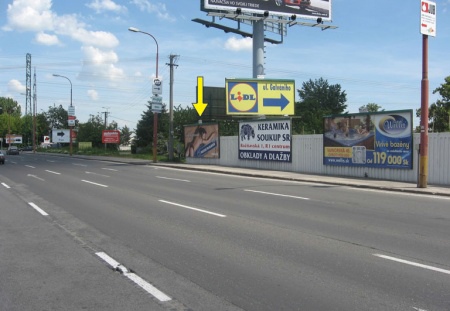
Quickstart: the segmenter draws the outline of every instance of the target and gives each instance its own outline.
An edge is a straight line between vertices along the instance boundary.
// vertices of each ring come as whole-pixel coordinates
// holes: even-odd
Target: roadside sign
[[[252,79],[226,79],[226,99],[227,115],[294,115],[295,99],[295,80],[274,80]]]
[[[161,95],[162,93],[162,80],[158,78],[154,78],[153,81],[152,89],[152,93],[155,95]]]
[[[420,28],[421,30],[421,34],[435,37],[436,35],[436,3],[431,1],[425,0],[421,0],[421,24]]]
[[[68,116],[75,116],[75,106],[69,106],[68,109]]]
[[[152,112],[161,113],[162,111],[162,104],[154,103],[154,101],[151,105]]]
[[[102,133],[102,143],[110,143],[119,144],[120,142],[120,131],[118,130],[103,130]]]
[[[70,130],[68,129],[53,129],[52,132],[52,142],[55,143],[69,143],[70,141]]]
[[[75,126],[75,123],[76,117],[72,115],[69,115],[68,118],[68,126]]]

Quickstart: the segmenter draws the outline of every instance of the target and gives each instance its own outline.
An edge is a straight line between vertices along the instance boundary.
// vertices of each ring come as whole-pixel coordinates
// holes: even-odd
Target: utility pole
[[[173,151],[174,138],[173,121],[173,91],[174,77],[174,73],[173,69],[179,65],[175,64],[175,62],[176,62],[179,56],[180,55],[175,55],[171,54],[169,58],[170,58],[170,63],[166,64],[166,65],[170,66],[170,99],[169,120],[169,138],[168,149],[169,161],[173,161],[174,154]]]
[[[107,128],[107,120],[109,113],[108,111],[109,107],[101,107],[107,110],[105,112],[101,112],[104,114],[104,121],[105,119],[104,123],[105,121],[104,125],[105,131]],[[106,150],[107,144],[105,142],[104,146],[106,152]]]

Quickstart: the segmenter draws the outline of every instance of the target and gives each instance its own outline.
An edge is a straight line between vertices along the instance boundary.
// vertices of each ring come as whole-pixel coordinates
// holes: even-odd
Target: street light
[[[158,117],[158,113],[153,111],[154,115],[153,134],[153,162],[156,163],[157,161],[157,133]],[[158,43],[155,37],[149,33],[140,30],[134,27],[129,27],[128,29],[129,31],[142,33],[152,37],[156,44],[156,78],[158,78],[158,66],[159,52],[159,48]]]
[[[67,79],[69,82],[71,87],[70,88],[70,107],[72,107],[72,83],[70,79],[68,77],[56,74],[53,74],[54,77],[59,77]],[[72,156],[72,130],[73,126],[69,126],[70,130],[70,156]]]

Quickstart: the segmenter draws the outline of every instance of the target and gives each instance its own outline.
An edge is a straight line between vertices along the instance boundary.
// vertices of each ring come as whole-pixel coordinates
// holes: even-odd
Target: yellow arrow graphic
[[[202,76],[198,76],[197,79],[197,103],[194,103],[192,104],[196,110],[199,116],[201,117],[208,104],[207,103],[203,103],[203,78]]]

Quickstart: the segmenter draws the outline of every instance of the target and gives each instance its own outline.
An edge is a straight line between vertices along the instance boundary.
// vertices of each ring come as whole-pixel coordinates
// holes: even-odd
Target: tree
[[[359,111],[364,110],[368,112],[374,112],[383,111],[385,110],[380,108],[383,108],[377,104],[373,103],[368,103],[368,104],[363,106],[359,108],[361,110]]]
[[[151,146],[153,141],[153,125],[154,115],[151,110],[151,106],[149,102],[147,106],[147,111],[144,111],[141,116],[141,120],[138,121],[135,134],[136,134],[135,141],[136,146],[140,147]],[[158,129],[160,126],[162,122],[158,122]]]
[[[12,134],[22,134],[22,126],[21,113],[21,109],[18,103],[14,100],[10,98],[0,97],[0,106],[2,110],[2,114],[0,116],[0,133],[1,137],[5,137],[9,132]]]
[[[428,113],[429,122],[428,127],[434,132],[441,132],[450,131],[450,76],[445,78],[445,82],[433,91],[433,94],[439,93],[443,99],[439,99],[434,103],[429,106],[429,115]],[[416,109],[416,115],[419,119],[421,117],[421,108]],[[420,127],[418,131],[420,133]]]
[[[62,105],[58,105],[60,106],[49,106],[48,110],[45,114],[47,121],[50,126],[50,130],[53,129],[62,129],[67,127],[68,119],[68,114],[67,110],[64,109]]]
[[[93,147],[102,147],[102,132],[105,128],[104,127],[104,122],[100,114],[95,115],[97,116],[91,115],[87,123],[80,123],[77,136],[77,141],[82,142],[92,142]]]
[[[310,80],[302,84],[302,88],[297,91],[301,100],[295,103],[295,114],[298,118],[294,118],[293,127],[293,133],[304,133],[305,131],[311,133],[323,133],[323,116],[333,114],[342,114],[347,107],[346,103],[346,95],[345,91],[341,91],[341,87],[339,84],[331,85],[322,78],[314,81]]]
[[[121,140],[121,145],[127,146],[130,145],[131,141],[131,136],[133,133],[126,125],[120,130],[121,132],[120,138]]]

